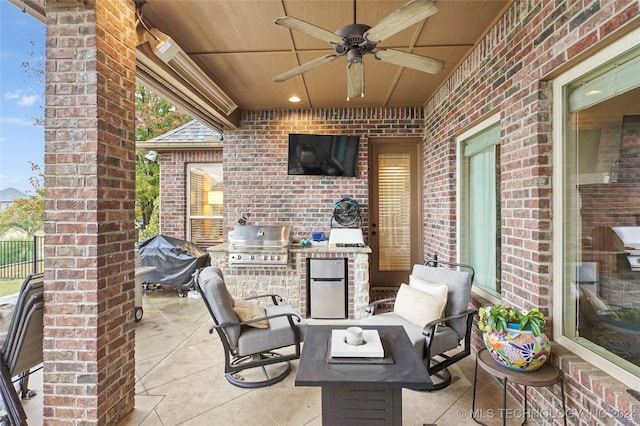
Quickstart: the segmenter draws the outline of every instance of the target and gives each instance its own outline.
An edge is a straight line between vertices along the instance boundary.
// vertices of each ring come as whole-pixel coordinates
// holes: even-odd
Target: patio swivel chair
[[[474,271],[470,265],[431,260],[422,265],[414,265],[409,281],[410,290],[401,287],[395,298],[376,300],[367,307],[367,312],[371,314],[360,322],[364,325],[402,325],[423,362],[431,378],[432,383],[426,384],[424,390],[437,390],[447,387],[451,382],[451,374],[448,367],[469,355],[471,351],[471,334],[473,318],[476,312],[469,307]],[[425,318],[421,311],[433,309],[434,300],[441,300],[440,313],[430,316],[434,319],[422,324],[414,318]],[[400,298],[402,291],[403,307],[399,308]],[[425,298],[415,291],[426,292]],[[391,311],[380,313],[384,307]]]
[[[244,388],[254,388],[272,385],[284,379],[291,370],[290,361],[300,357],[300,345],[304,338],[306,324],[290,306],[278,304],[283,300],[280,296],[271,294],[242,299],[234,299],[226,287],[221,270],[215,267],[207,267],[200,271],[196,279],[196,283],[215,324],[209,329],[209,333],[217,332],[223,345],[225,354],[225,378],[233,385]],[[252,302],[246,301],[270,297],[272,305],[263,308]],[[287,353],[274,352],[291,346]],[[261,373],[256,377],[256,372]]]

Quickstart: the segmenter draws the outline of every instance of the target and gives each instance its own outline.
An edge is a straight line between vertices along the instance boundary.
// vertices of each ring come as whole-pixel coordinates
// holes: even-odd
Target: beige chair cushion
[[[445,311],[447,298],[430,294],[409,286],[406,284],[401,284],[400,288],[397,294],[393,312],[411,323],[419,327],[423,327],[428,323],[432,321],[443,317]]]
[[[241,299],[234,299],[234,303],[233,310],[238,317],[238,319],[242,322],[266,317],[266,309],[255,303]],[[247,324],[247,326],[258,328],[268,328],[269,326],[268,319]]]
[[[410,275],[409,280],[409,286],[435,296],[448,298],[448,284],[444,283],[435,284],[419,278],[414,275]]]

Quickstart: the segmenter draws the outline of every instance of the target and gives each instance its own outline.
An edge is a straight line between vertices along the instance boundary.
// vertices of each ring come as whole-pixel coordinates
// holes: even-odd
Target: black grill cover
[[[141,266],[156,267],[155,271],[147,273],[143,276],[143,282],[150,283],[177,286],[192,286],[194,272],[199,269],[210,265],[210,257],[208,252],[191,242],[167,236],[157,235],[138,244]]]

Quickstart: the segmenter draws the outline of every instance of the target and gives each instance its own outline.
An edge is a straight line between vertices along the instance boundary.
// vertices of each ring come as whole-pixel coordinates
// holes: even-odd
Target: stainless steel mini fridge
[[[343,319],[347,317],[346,290],[347,292],[346,281],[347,274],[346,267],[346,259],[313,259],[309,259],[310,313],[311,318],[326,319]]]

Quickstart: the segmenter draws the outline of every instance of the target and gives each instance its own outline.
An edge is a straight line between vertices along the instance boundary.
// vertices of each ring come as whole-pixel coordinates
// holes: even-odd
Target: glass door
[[[420,167],[420,140],[390,139],[377,139],[371,140],[370,154],[370,245],[372,250],[370,280],[371,287],[398,287],[402,282],[406,282],[414,263],[423,263],[422,217]]]

